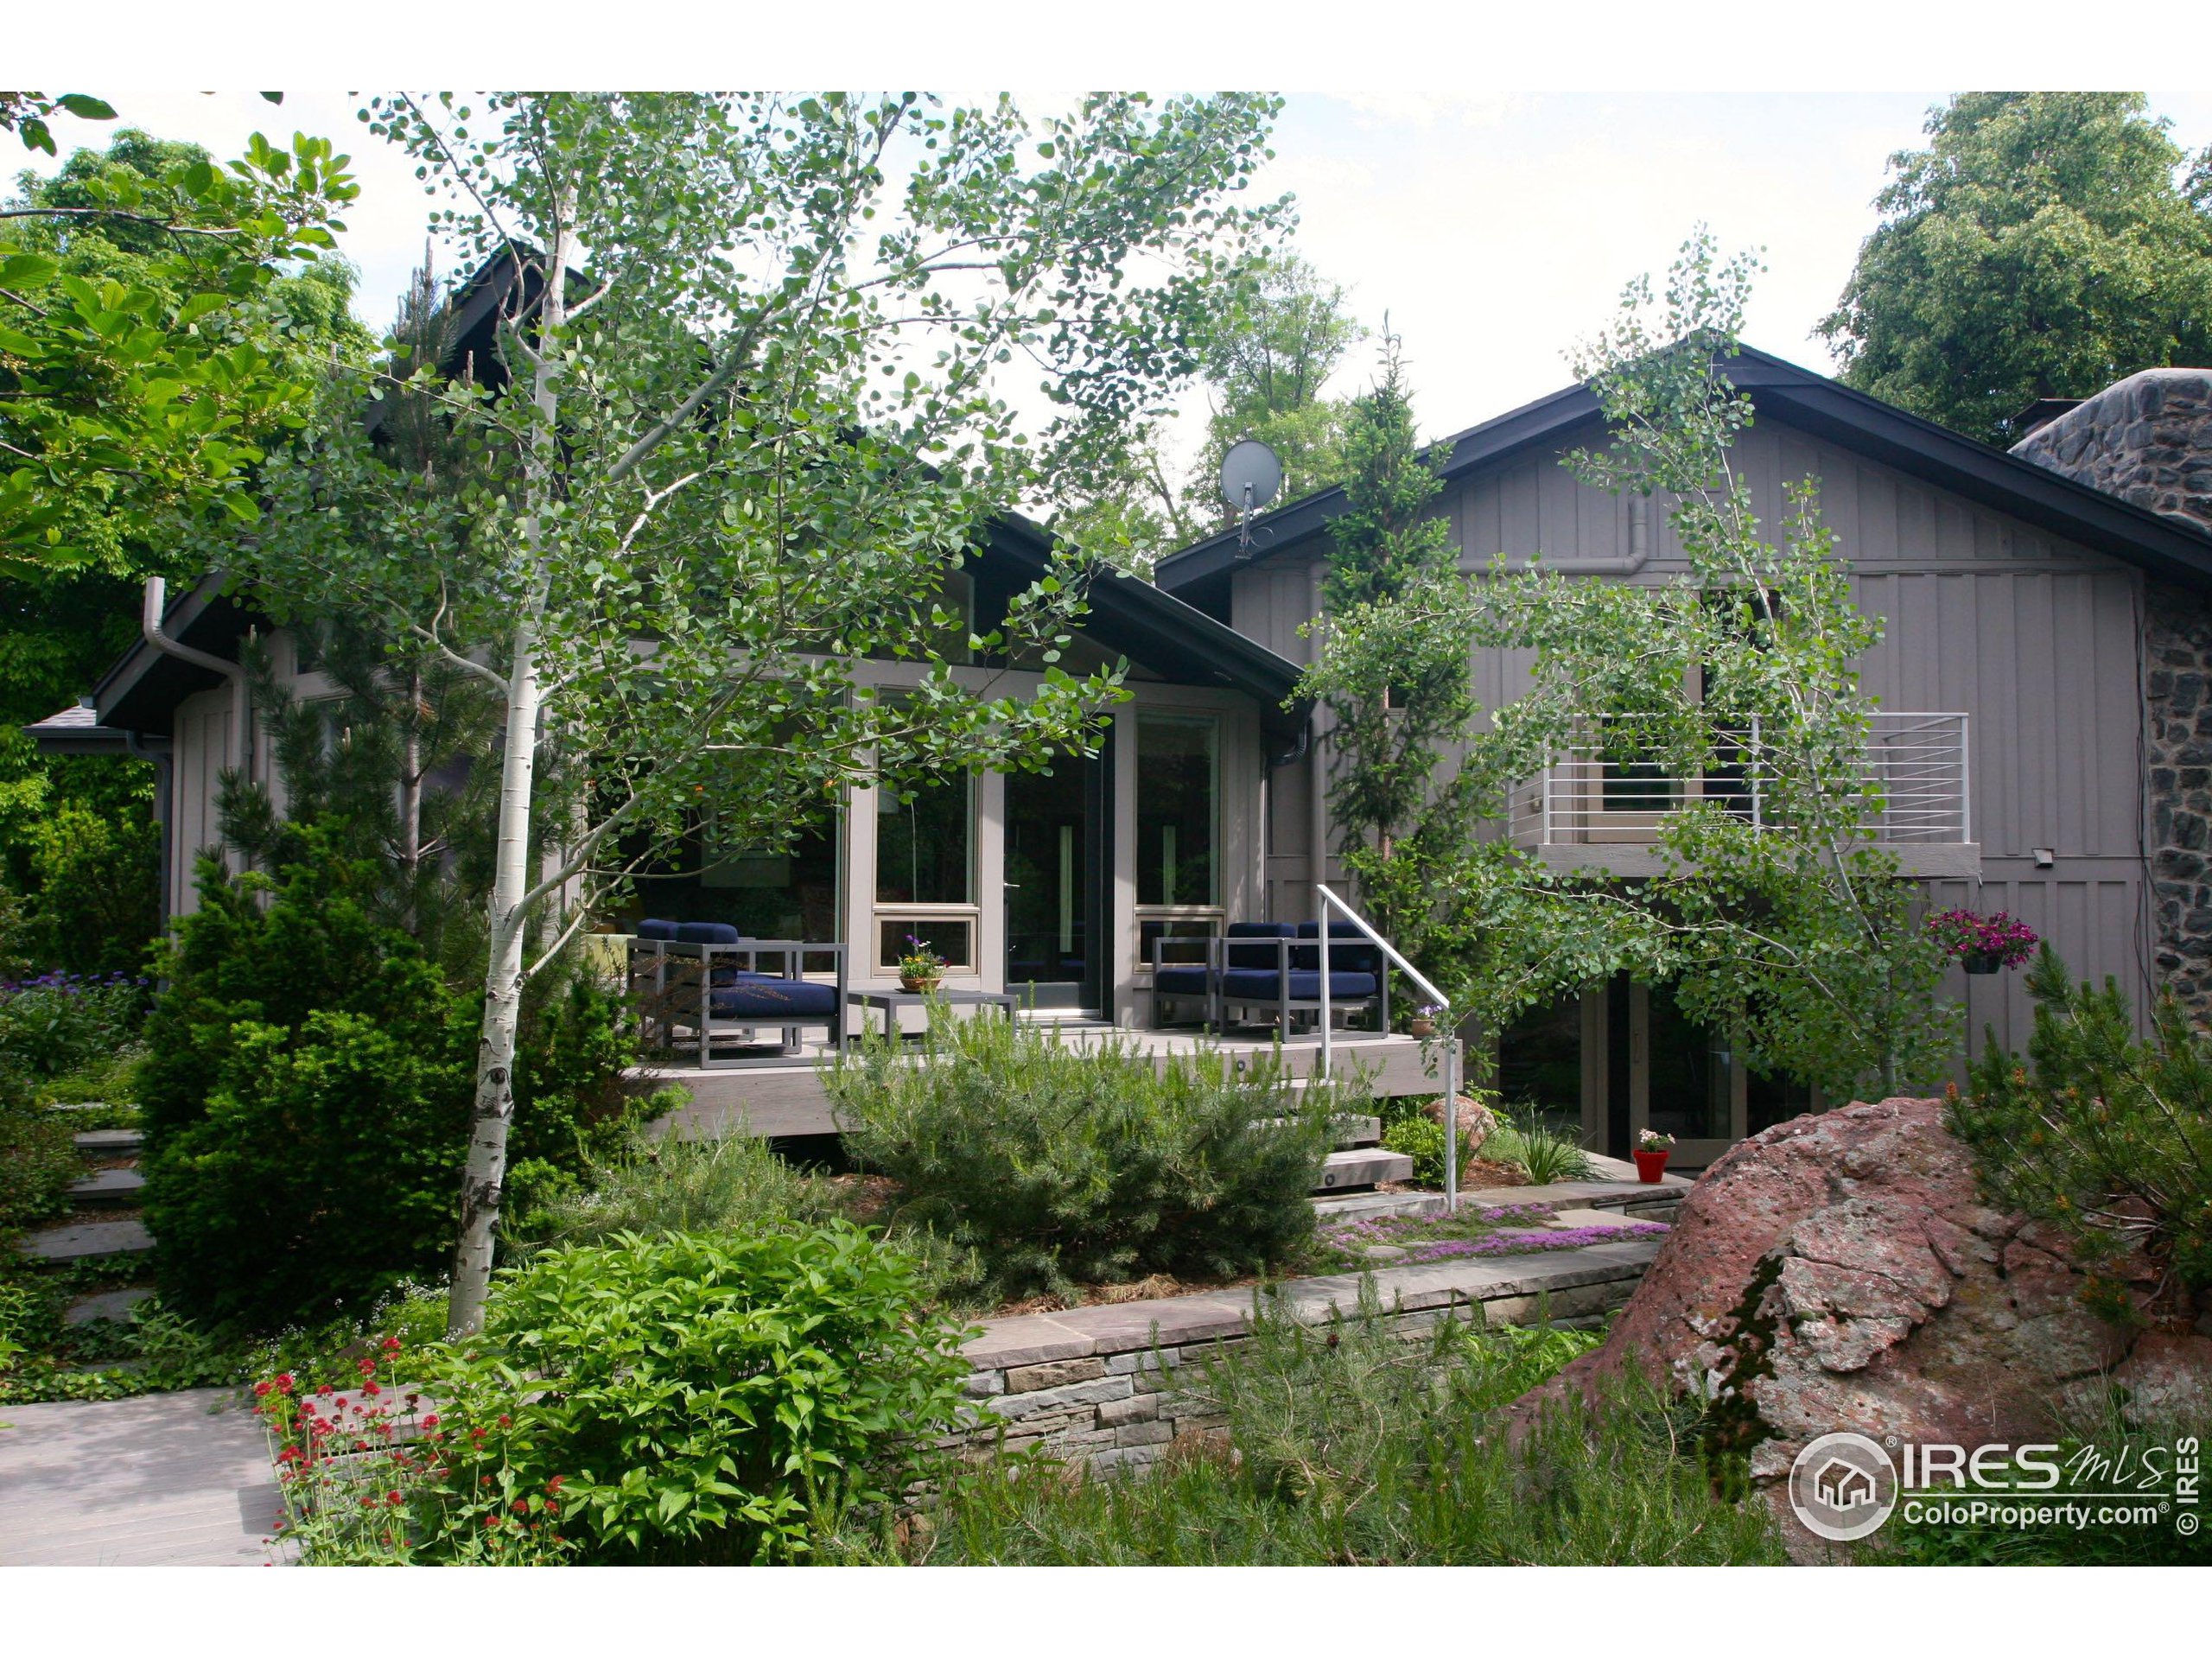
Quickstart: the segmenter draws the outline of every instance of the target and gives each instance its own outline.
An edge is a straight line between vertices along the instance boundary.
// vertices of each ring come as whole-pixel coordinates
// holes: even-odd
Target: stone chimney
[[[2015,455],[2153,511],[2179,518],[2212,534],[2212,368],[2158,368],[2138,372],[2037,426],[2010,451]]]
[[[2212,605],[2203,594],[2154,580],[2146,583],[2142,631],[2147,848],[2158,976],[2200,1027],[2212,1027]],[[2212,369],[2164,368],[2140,372],[2069,409],[2035,404],[2023,415],[2049,416],[2012,448],[2011,454],[2212,535]]]

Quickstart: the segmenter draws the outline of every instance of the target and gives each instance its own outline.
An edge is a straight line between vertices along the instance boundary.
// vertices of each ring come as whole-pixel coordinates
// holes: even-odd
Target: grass
[[[838,1559],[952,1565],[1703,1564],[1782,1561],[1781,1544],[1763,1507],[1719,1495],[1726,1485],[1694,1449],[1685,1412],[1633,1378],[1610,1386],[1593,1408],[1574,1400],[1516,1436],[1506,1432],[1499,1411],[1598,1339],[1580,1332],[1445,1327],[1424,1342],[1390,1334],[1370,1305],[1364,1316],[1325,1331],[1264,1319],[1243,1352],[1210,1363],[1199,1385],[1227,1416],[1226,1440],[1171,1456],[1151,1470],[1124,1477],[1085,1477],[1025,1456],[997,1457],[949,1482],[934,1507],[902,1527],[849,1531],[830,1552]]]

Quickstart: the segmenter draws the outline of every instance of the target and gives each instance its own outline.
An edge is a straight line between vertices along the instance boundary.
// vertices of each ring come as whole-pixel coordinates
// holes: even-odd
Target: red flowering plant
[[[287,1371],[256,1384],[253,1390],[277,1473],[283,1514],[271,1544],[288,1560],[311,1565],[450,1562],[545,1564],[567,1559],[575,1553],[558,1530],[560,1479],[527,1496],[509,1491],[512,1483],[482,1472],[482,1431],[459,1434],[419,1389],[395,1377],[404,1349],[398,1338],[386,1338],[376,1353],[359,1359],[359,1384],[342,1389],[327,1383],[308,1390]]]
[[[2039,942],[2039,937],[2030,926],[2001,911],[1986,916],[1956,908],[1928,918],[1927,931],[1949,956],[1962,960],[1975,957],[1993,957],[2004,967],[2018,967],[2030,959]]]

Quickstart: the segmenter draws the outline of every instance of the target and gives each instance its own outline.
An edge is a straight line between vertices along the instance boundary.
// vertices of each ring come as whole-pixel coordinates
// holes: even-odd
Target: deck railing
[[[1457,1021],[1447,998],[1363,917],[1325,884],[1316,883],[1320,1050],[1319,1075],[1326,1079],[1331,1074],[1333,1050],[1331,1005],[1330,926],[1332,909],[1376,948],[1420,989],[1440,1014],[1437,1020],[1444,1046],[1445,1193],[1447,1214],[1457,1211],[1457,1124],[1461,1055]]]
[[[1711,802],[1756,826],[1777,823],[1770,785],[1774,761],[1756,716],[1739,732],[1720,737],[1710,766],[1699,777],[1670,776],[1661,763],[1623,759],[1623,745],[1592,739],[1557,751],[1550,765],[1514,791],[1510,821],[1511,838],[1521,846],[1653,842],[1664,816],[1695,801]],[[1964,844],[1972,841],[1968,760],[1968,715],[1963,712],[1880,712],[1870,717],[1862,773],[1881,802],[1872,825],[1877,844]]]

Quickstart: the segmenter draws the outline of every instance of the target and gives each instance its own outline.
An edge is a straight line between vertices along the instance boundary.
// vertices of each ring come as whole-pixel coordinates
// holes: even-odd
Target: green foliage
[[[180,924],[162,968],[169,984],[150,1019],[142,1100],[148,1130],[146,1219],[161,1243],[156,1262],[166,1297],[181,1311],[257,1328],[327,1317],[334,1306],[365,1307],[395,1282],[435,1269],[450,1249],[470,1113],[479,1000],[452,989],[408,936],[375,919],[378,870],[346,855],[334,831],[301,830],[296,858],[276,874],[227,878],[218,865],[202,865],[201,907]],[[551,975],[528,1010],[516,1077],[526,1118],[517,1136],[516,1179],[545,1179],[625,1131],[635,1112],[619,1084],[631,1052],[614,1000],[585,978]]]
[[[1140,568],[1232,522],[1235,512],[1221,500],[1218,469],[1229,448],[1247,437],[1269,443],[1283,463],[1284,481],[1275,505],[1341,482],[1348,401],[1322,395],[1331,376],[1365,332],[1345,310],[1346,293],[1295,253],[1278,249],[1219,273],[1190,322],[1190,340],[1210,404],[1205,435],[1198,454],[1179,482],[1167,454],[1167,421],[1157,419],[1128,429],[1108,447],[1096,476],[1067,474],[1056,482],[1055,498],[1075,504],[1052,519],[1055,531],[1117,564]]]
[[[1783,1550],[1762,1509],[1716,1497],[1711,1472],[1683,1447],[1670,1408],[1633,1378],[1606,1387],[1594,1408],[1571,1394],[1522,1436],[1506,1432],[1498,1411],[1597,1342],[1594,1334],[1551,1330],[1474,1331],[1449,1323],[1426,1344],[1393,1336],[1370,1304],[1360,1318],[1317,1331],[1263,1318],[1247,1349],[1179,1376],[1224,1410],[1236,1458],[1198,1451],[1125,1478],[1067,1480],[1029,1458],[1002,1458],[954,1481],[903,1550],[850,1529],[843,1552],[851,1559],[1041,1565],[1677,1564],[1781,1561]]]
[[[1993,1204],[2058,1224],[2091,1264],[2107,1264],[2133,1248],[2144,1251],[2158,1273],[2155,1294],[2161,1313],[2190,1318],[2195,1294],[2212,1286],[2212,1046],[2170,997],[2158,1007],[2154,1040],[2138,1039],[2130,1001],[2109,976],[2101,990],[2072,982],[2061,959],[2045,943],[2025,982],[2036,1006],[2027,1065],[1991,1040],[1973,1068],[1970,1094],[1951,1096],[1946,1122],[1975,1154],[1978,1175]]]
[[[577,1190],[563,1193],[515,1220],[511,1232],[525,1242],[563,1244],[601,1243],[624,1233],[652,1237],[677,1232],[705,1236],[741,1236],[836,1217],[841,1207],[826,1184],[804,1173],[776,1154],[764,1140],[736,1134],[716,1140],[632,1140],[607,1161],[591,1164]]]
[[[1081,1282],[1119,1282],[1155,1271],[1220,1277],[1287,1261],[1312,1232],[1311,1194],[1343,1103],[1333,1088],[1291,1089],[1288,1075],[1269,1062],[1236,1073],[1220,1055],[1179,1057],[1160,1070],[1151,1057],[1116,1039],[1077,1047],[1034,1027],[993,1019],[958,1019],[939,1008],[920,1055],[877,1038],[854,1046],[825,1077],[849,1154],[901,1184],[900,1224],[929,1230],[979,1256],[990,1291],[1006,1297]]]
[[[1332,542],[1325,589],[1321,653],[1300,680],[1300,694],[1317,698],[1334,716],[1329,740],[1338,756],[1330,786],[1331,810],[1343,838],[1342,855],[1370,914],[1417,962],[1424,960],[1434,902],[1428,887],[1439,855],[1452,852],[1470,831],[1464,791],[1433,787],[1444,743],[1470,720],[1476,708],[1468,667],[1465,593],[1449,518],[1434,512],[1441,457],[1422,450],[1404,381],[1399,340],[1388,337],[1382,376],[1351,408],[1344,438],[1346,509],[1331,525]]]
[[[1594,1172],[1588,1157],[1577,1141],[1548,1127],[1533,1109],[1518,1120],[1502,1123],[1483,1143],[1483,1157],[1521,1168],[1533,1183],[1541,1185],[1592,1179]]]
[[[28,1224],[67,1212],[68,1185],[81,1173],[66,1116],[36,1104],[23,1073],[0,1053],[0,1249],[5,1249],[12,1235]]]
[[[1688,1016],[1729,1036],[1753,1072],[1786,1075],[1840,1096],[1872,1079],[1886,1091],[1933,1083],[1955,1052],[1958,1011],[1936,999],[1947,960],[1914,915],[1915,888],[1874,838],[1885,794],[1866,767],[1869,712],[1853,664],[1880,637],[1853,601],[1849,572],[1808,480],[1789,491],[1789,516],[1770,537],[1728,454],[1753,409],[1726,377],[1755,264],[1746,256],[1724,262],[1701,229],[1675,264],[1662,306],[1645,279],[1629,286],[1618,320],[1578,362],[1612,429],[1611,447],[1567,458],[1583,483],[1662,502],[1688,572],[1665,583],[1605,582],[1538,568],[1436,591],[1434,626],[1461,652],[1472,644],[1534,658],[1528,689],[1479,726],[1470,719],[1452,734],[1462,759],[1423,810],[1440,832],[1410,836],[1394,900],[1415,919],[1395,930],[1422,942],[1414,959],[1495,1030],[1529,1007],[1622,972],[1669,985]],[[1654,836],[1661,872],[1625,883],[1600,868],[1556,869],[1509,838],[1478,836],[1477,824],[1510,816],[1516,791],[1567,753],[1667,779],[1757,773],[1759,813],[1713,793],[1666,803]],[[1332,649],[1379,676],[1390,660],[1387,631],[1369,640],[1339,618]]]
[[[126,133],[106,157],[80,151],[53,181],[29,181],[0,245],[0,433],[10,461],[0,481],[0,557],[49,569],[112,558],[119,537],[144,537],[166,512],[251,522],[259,512],[246,477],[267,435],[296,421],[302,396],[287,308],[275,290],[284,264],[331,250],[339,211],[358,190],[329,142],[296,134],[288,149],[254,135],[245,157],[219,168],[200,152]],[[125,266],[85,271],[74,257],[79,244],[104,242],[129,258]],[[41,149],[52,141],[34,113],[17,130]]]
[[[1386,1127],[1380,1143],[1385,1150],[1408,1154],[1414,1159],[1413,1180],[1422,1186],[1440,1187],[1446,1177],[1444,1128],[1440,1123],[1416,1114],[1402,1117]],[[1463,1171],[1472,1154],[1469,1135],[1461,1129],[1458,1151],[1458,1167]]]
[[[118,975],[98,980],[56,973],[0,987],[0,1066],[13,1066],[42,1080],[49,1080],[129,1048],[143,1019],[146,994],[142,982]]]
[[[127,973],[139,969],[159,929],[160,830],[148,812],[109,816],[79,800],[62,800],[29,832],[29,880],[34,907],[33,944],[43,964],[80,974]]]
[[[483,1542],[603,1562],[737,1563],[799,1560],[853,1506],[888,1504],[931,1459],[931,1440],[951,1427],[965,1374],[956,1326],[917,1313],[913,1268],[899,1251],[842,1222],[741,1238],[672,1234],[554,1248],[495,1279],[483,1331],[462,1351],[448,1346],[420,1355],[403,1384],[387,1366],[380,1388],[416,1387],[436,1403],[413,1458],[372,1441],[373,1469],[353,1488],[402,1494],[400,1523],[329,1499],[315,1438],[284,1425],[289,1528],[313,1560],[473,1560]]]
[[[1928,117],[1929,146],[1891,156],[1891,180],[1875,199],[1883,222],[1864,245],[1838,308],[1818,328],[1844,361],[1847,383],[1975,437],[2003,446],[2020,436],[2012,419],[2037,397],[2087,396],[2144,367],[2212,361],[2212,148],[2182,177],[2186,158],[2139,94],[2109,91],[1961,93]]]

